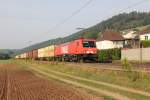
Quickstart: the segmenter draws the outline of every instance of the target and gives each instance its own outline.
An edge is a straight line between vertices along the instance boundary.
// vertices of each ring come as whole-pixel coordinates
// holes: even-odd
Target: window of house
[[[148,40],[148,36],[145,36],[145,40]]]

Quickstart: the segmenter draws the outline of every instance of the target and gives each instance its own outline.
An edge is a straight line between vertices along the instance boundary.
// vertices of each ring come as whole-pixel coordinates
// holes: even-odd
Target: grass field
[[[83,67],[85,66],[78,67],[80,66],[76,67],[75,65],[69,65],[64,63],[54,64],[46,63],[42,62],[38,62],[28,61],[29,62],[23,61],[16,61],[16,63],[28,69],[32,68],[35,72],[43,72],[40,74],[45,74],[45,76],[53,75],[60,79],[63,79],[68,80],[74,82],[80,83],[85,85],[112,93],[120,94],[121,95],[129,98],[132,100],[132,99],[139,100],[149,100],[150,98],[150,74],[146,73],[135,73],[117,72],[115,71],[95,69],[91,67]],[[105,100],[109,100],[113,98],[109,98],[109,96],[104,94],[103,97]],[[89,92],[98,94],[97,92],[93,91]],[[105,82],[102,84],[96,83],[99,82]],[[136,78],[136,81],[133,79]],[[116,86],[111,86],[111,85],[115,85]],[[96,82],[92,82],[95,81],[97,81]],[[109,83],[108,84],[108,85],[105,84]],[[82,79],[83,78],[85,79]]]

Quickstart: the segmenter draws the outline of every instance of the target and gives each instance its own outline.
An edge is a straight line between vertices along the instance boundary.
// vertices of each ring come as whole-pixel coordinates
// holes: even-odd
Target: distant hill
[[[12,57],[14,53],[15,53],[20,50],[10,49],[0,49],[0,59],[7,59]]]
[[[103,21],[85,30],[77,32],[78,33],[73,33],[73,34],[63,38],[59,38],[53,39],[36,44],[29,47],[23,48],[23,49],[16,52],[16,54],[32,50],[32,49],[36,49],[47,46],[53,44],[58,44],[68,42],[76,39],[80,37],[81,37],[82,33],[85,32],[87,33],[83,36],[86,38],[92,38],[97,39],[99,35],[99,33],[105,30],[106,29],[112,29],[118,31],[120,31],[133,28],[139,27],[143,26],[148,25],[150,24],[150,12],[132,12],[130,13],[124,13],[114,16],[113,17]]]

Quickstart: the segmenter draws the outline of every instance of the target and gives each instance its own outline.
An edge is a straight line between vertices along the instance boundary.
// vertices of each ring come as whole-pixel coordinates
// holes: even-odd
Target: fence
[[[150,48],[142,48],[140,49],[132,49],[122,50],[121,53],[121,57],[122,55],[121,59],[128,58],[126,59],[134,61],[138,61],[142,60],[140,61],[150,62]]]

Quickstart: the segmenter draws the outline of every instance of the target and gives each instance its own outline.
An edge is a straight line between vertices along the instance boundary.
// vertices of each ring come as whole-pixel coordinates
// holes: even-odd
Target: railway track
[[[126,71],[124,70],[123,70],[121,65],[118,64],[118,65],[111,63],[102,64],[96,63],[78,63],[74,64],[76,63],[72,63],[68,62],[70,63],[67,62],[66,64],[72,66],[87,67],[91,67],[103,70],[107,70],[118,71]],[[141,67],[133,67],[132,71],[137,72],[150,73],[150,67],[148,64],[147,66],[143,67],[145,66]]]
[[[66,64],[72,66],[88,67],[98,68],[104,70],[120,71],[125,71],[122,69],[122,65],[121,62],[106,63],[78,63],[74,62],[76,63],[72,62],[63,62]],[[131,63],[133,70],[131,71],[139,72],[150,73],[150,63],[145,63],[141,64],[137,63]],[[56,62],[42,61],[33,61],[37,63],[48,64],[56,64],[54,63],[58,64],[62,64],[62,62],[58,63],[60,62]]]

